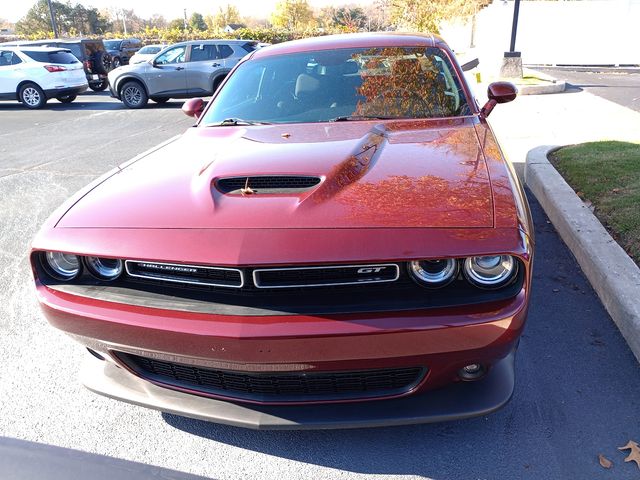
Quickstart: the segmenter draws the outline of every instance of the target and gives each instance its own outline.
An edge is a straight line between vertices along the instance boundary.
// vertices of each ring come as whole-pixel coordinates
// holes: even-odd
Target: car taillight
[[[56,65],[45,65],[44,67],[47,71],[52,72],[60,72],[68,70],[65,67]]]

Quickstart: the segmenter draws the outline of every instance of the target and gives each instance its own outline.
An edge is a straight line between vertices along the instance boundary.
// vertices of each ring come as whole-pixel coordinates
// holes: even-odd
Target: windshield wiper
[[[331,122],[352,121],[377,119],[378,120],[385,120],[402,118],[403,117],[385,116],[379,116],[357,115],[352,115],[348,116],[339,116],[334,118],[330,120]]]
[[[242,125],[240,126],[249,125],[270,125],[270,123],[257,121],[246,120],[233,117],[235,118],[227,118],[218,123],[206,125],[209,126],[233,126]]]

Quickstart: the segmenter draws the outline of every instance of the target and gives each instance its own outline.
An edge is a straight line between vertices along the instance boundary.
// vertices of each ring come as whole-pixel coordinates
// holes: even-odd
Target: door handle
[[[215,67],[219,67],[222,65],[218,63],[214,63],[210,66]]]
[[[183,67],[175,67],[177,68],[174,70],[179,71],[186,69]]]

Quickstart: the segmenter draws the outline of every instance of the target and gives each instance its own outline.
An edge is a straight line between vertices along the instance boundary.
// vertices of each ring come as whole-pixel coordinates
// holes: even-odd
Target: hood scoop
[[[321,182],[321,178],[316,176],[286,175],[259,175],[257,176],[239,176],[220,178],[214,182],[215,188],[224,194],[235,195],[288,194],[302,193],[309,190],[316,186]]]

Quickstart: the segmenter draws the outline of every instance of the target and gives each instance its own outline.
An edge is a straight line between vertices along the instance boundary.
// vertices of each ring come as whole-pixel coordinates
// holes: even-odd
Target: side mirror
[[[517,96],[517,88],[511,82],[494,82],[489,85],[487,90],[488,102],[481,108],[481,116],[487,117],[498,103],[507,103],[513,101]]]
[[[200,98],[193,98],[188,100],[183,104],[182,109],[183,113],[188,116],[197,119],[202,115],[205,106],[205,102]]]

